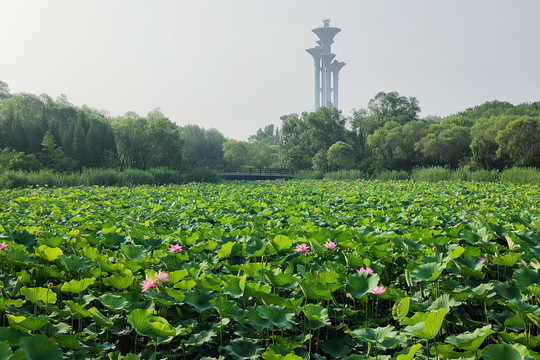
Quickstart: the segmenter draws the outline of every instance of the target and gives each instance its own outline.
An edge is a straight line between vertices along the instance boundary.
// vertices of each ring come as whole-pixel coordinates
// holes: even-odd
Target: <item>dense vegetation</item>
[[[508,102],[492,101],[444,118],[435,117],[419,118],[420,106],[414,97],[404,97],[395,92],[377,94],[369,103],[367,109],[356,110],[349,118],[336,109],[324,107],[315,112],[282,116],[280,130],[271,124],[259,130],[246,141],[227,139],[216,129],[205,130],[195,125],[178,126],[157,109],[143,117],[131,112],[117,118],[109,117],[106,112],[70,104],[64,95],[54,101],[48,95],[10,94],[7,84],[0,82],[0,170],[38,170],[42,168],[63,172],[99,167],[148,169],[164,167],[184,172],[199,167],[222,169],[229,167],[272,167],[323,172],[350,170],[359,170],[371,176],[386,170],[411,172],[414,168],[440,166],[452,169],[477,170],[501,170],[512,167],[540,167],[540,102],[514,106]]]
[[[505,184],[356,181],[282,181],[207,185],[121,187],[31,188],[0,191],[0,278],[1,294],[0,359],[6,359],[191,359],[380,359],[540,359],[540,192],[538,186]]]

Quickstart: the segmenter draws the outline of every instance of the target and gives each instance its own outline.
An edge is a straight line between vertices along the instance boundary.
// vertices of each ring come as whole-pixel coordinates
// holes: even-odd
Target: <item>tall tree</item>
[[[512,161],[514,165],[521,166],[533,166],[540,167],[540,117],[535,118],[527,116],[522,116],[510,122],[497,135],[495,139],[499,147],[497,151],[497,156],[508,156]]]

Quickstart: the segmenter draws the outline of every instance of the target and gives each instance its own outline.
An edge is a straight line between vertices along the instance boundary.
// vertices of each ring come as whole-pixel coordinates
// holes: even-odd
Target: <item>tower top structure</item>
[[[315,64],[315,109],[329,104],[337,107],[338,101],[338,76],[339,70],[346,64],[336,60],[332,61],[336,55],[332,53],[331,46],[334,42],[334,38],[342,29],[330,26],[330,19],[323,19],[323,27],[319,27],[312,30],[319,39],[315,42],[319,45],[305,50],[313,57]],[[333,94],[333,103],[332,100],[332,92]]]

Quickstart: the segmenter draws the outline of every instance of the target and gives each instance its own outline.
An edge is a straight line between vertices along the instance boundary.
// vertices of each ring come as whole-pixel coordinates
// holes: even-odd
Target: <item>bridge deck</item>
[[[259,168],[260,169],[250,168],[248,169],[226,169],[221,171],[220,174],[223,179],[230,180],[263,180],[286,179],[290,179],[294,178],[293,172],[291,170],[285,169]]]

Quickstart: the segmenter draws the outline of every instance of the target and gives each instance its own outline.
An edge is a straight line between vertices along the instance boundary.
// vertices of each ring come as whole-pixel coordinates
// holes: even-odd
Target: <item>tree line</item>
[[[353,111],[352,116],[346,117],[337,109],[329,107],[320,108],[315,112],[282,116],[281,140],[282,158],[286,165],[295,169],[326,171],[349,169],[359,169],[371,174],[386,170],[402,170],[409,171],[417,167],[443,166],[451,169],[462,168],[466,170],[501,170],[512,166],[529,167],[540,167],[540,102],[528,103],[515,106],[507,102],[491,101],[443,118],[436,116],[419,117],[420,107],[416,98],[401,96],[396,92],[379,92],[369,103],[367,108]]]
[[[514,166],[527,166],[540,167],[540,102],[523,104],[515,106],[507,102],[492,101],[443,118],[435,116],[419,118],[420,108],[417,98],[401,96],[396,92],[380,93],[370,100],[366,109],[354,110],[349,117],[334,107],[321,107],[317,111],[282,116],[280,129],[271,124],[260,129],[246,141],[228,139],[216,129],[205,129],[195,125],[178,126],[157,109],[143,117],[131,111],[120,117],[110,117],[106,111],[74,106],[63,96],[53,100],[49,95],[11,94],[8,85],[0,81],[0,169],[35,170],[46,168],[61,172],[77,171],[87,168],[126,168],[147,169],[161,167],[181,171],[202,167],[217,169],[232,167],[280,167],[295,170],[313,170],[323,172],[338,170],[356,169],[371,173],[383,170],[411,170],[416,167],[443,166],[450,168],[483,169],[501,169]]]

